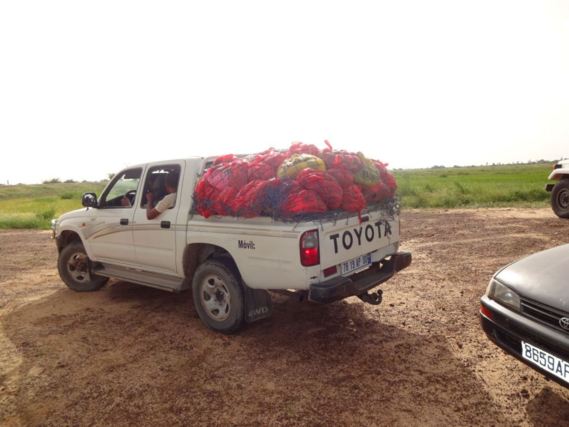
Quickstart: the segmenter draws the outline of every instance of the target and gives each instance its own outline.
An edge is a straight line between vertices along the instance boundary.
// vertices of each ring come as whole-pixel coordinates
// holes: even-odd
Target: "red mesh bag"
[[[214,187],[209,184],[205,176],[200,179],[200,180],[196,186],[194,197],[197,212],[204,217],[207,218],[215,213],[213,209],[213,200],[217,191]]]
[[[226,155],[220,156],[216,158],[213,164],[215,165],[219,164],[226,163],[230,162],[236,159],[236,156],[232,154],[228,154]]]
[[[380,177],[382,181],[392,193],[392,195],[394,194],[397,188],[397,185],[396,180],[393,174],[386,170],[382,171],[380,171]]]
[[[365,187],[362,191],[367,203],[376,203],[381,201],[392,197],[393,195],[391,191],[382,181],[378,183],[373,185],[374,186]]]
[[[229,186],[240,188],[246,185],[248,181],[248,164],[244,161],[239,159],[235,159],[229,162],[222,163],[212,166],[208,171],[206,178],[210,184],[220,191]]]
[[[389,198],[393,197],[397,189],[397,183],[395,177],[392,173],[387,170],[387,166],[388,165],[376,160],[374,162],[375,166],[378,170],[380,175],[380,180],[387,188],[387,196],[384,198]]]
[[[290,180],[282,180],[278,178],[273,178],[269,180],[263,181],[262,185],[256,195],[256,204],[261,208],[261,214],[265,215],[274,216],[278,214],[283,201],[285,201],[289,193],[298,191],[302,188],[294,181]]]
[[[287,157],[286,153],[282,153],[271,148],[256,155],[249,164],[249,181],[257,179],[267,180],[275,177],[277,169],[280,165]]]
[[[342,203],[343,193],[342,187],[338,183],[332,176],[325,172],[306,168],[297,175],[296,180],[300,185],[306,189],[316,192],[324,202],[329,210],[334,210],[339,209]]]
[[[285,157],[289,157],[293,154],[310,154],[319,157],[321,156],[321,152],[319,148],[312,144],[305,144],[301,142],[296,142],[291,145],[288,151],[288,155]]]
[[[354,177],[352,173],[347,169],[337,168],[328,169],[328,174],[334,178],[342,188],[346,188],[354,183]]]
[[[256,162],[258,163],[253,163],[249,165],[248,170],[248,177],[249,181],[256,180],[267,180],[275,177],[276,173],[276,169],[268,163],[264,162]]]
[[[288,156],[286,152],[275,151],[274,147],[264,151],[256,155],[251,162],[252,164],[259,163],[266,163],[275,168],[276,169]]]
[[[212,209],[215,215],[230,215],[233,213],[231,205],[235,198],[238,192],[238,189],[231,187],[227,187],[220,192],[215,191],[217,192],[213,197]]]
[[[279,190],[281,183],[279,179],[274,178],[267,180],[255,180],[250,182],[237,193],[231,203],[231,207],[234,213],[238,216],[242,216],[248,218],[258,216],[263,214],[267,215],[271,215],[278,209],[278,205],[281,199],[279,194]]]
[[[342,209],[348,212],[359,212],[366,207],[366,201],[359,186],[354,184],[345,189],[343,194]]]
[[[262,180],[253,180],[240,189],[231,204],[232,211],[238,216],[242,216],[248,218],[260,215],[261,211],[261,206],[256,206],[255,202],[257,199],[259,190],[263,182]]]
[[[296,192],[291,191],[282,205],[281,204],[280,211],[281,215],[285,217],[290,217],[303,214],[321,213],[326,212],[327,208],[325,203],[322,200],[317,193],[311,190],[301,189],[300,191]]]
[[[350,153],[346,151],[329,151],[325,150],[322,154],[322,157],[326,164],[327,169],[338,168],[342,169],[346,169],[352,172],[356,172],[360,170],[363,166],[362,160],[358,155],[354,153]]]

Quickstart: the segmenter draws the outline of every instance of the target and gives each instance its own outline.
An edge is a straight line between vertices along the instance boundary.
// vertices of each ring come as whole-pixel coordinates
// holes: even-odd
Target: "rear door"
[[[164,212],[154,219],[146,219],[147,204],[146,197],[140,197],[134,216],[133,234],[134,248],[136,263],[142,268],[169,275],[176,275],[176,231],[179,227],[176,222],[181,193],[181,177],[184,172],[184,162],[170,162],[162,164],[156,164],[148,168],[144,180],[143,193],[153,192],[153,206],[167,195],[166,178],[170,174],[177,178],[176,199],[174,206]]]
[[[344,221],[340,220],[335,223],[326,223],[320,233],[321,268],[325,269],[334,266],[339,266],[339,272],[343,275],[348,275],[366,268],[373,261],[377,261],[374,257],[374,252],[399,241],[399,222],[397,218],[390,218],[383,215],[381,211],[373,211],[368,214],[362,216],[362,223],[356,215]]]

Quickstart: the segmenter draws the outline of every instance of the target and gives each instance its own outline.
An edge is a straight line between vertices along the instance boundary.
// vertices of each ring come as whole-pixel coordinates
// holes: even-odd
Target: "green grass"
[[[398,192],[403,208],[447,208],[470,207],[502,207],[506,206],[525,207],[548,207],[550,194],[543,190],[553,162],[536,164],[422,169],[394,171],[398,182]],[[47,183],[35,185],[0,186],[0,229],[13,228],[31,228],[44,229],[49,228],[51,219],[65,212],[81,207],[81,195],[86,192],[96,192],[99,196],[105,183]]]
[[[398,184],[398,191],[403,208],[446,208],[469,207],[502,207],[506,206],[527,207],[545,207],[549,205],[550,194],[544,190],[544,186],[547,181],[547,176],[551,172],[552,162],[533,164],[467,167],[402,170],[395,172]]]
[[[51,183],[47,184],[4,186],[0,185],[0,229],[45,229],[49,228],[51,220],[65,212],[76,209],[81,208],[81,195],[86,192],[95,192],[99,195],[105,183]]]

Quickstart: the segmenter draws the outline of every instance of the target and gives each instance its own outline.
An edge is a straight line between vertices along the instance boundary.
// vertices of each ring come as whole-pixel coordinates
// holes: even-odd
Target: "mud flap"
[[[243,286],[244,290],[245,304],[245,319],[248,324],[272,316],[272,303],[270,295],[266,290],[258,289],[253,289]]]

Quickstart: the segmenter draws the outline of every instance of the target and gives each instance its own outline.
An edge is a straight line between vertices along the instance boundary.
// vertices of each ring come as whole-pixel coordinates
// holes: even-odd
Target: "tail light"
[[[320,264],[319,249],[319,243],[318,230],[311,230],[305,232],[301,235],[300,242],[300,254],[301,264],[304,266],[312,266]]]

